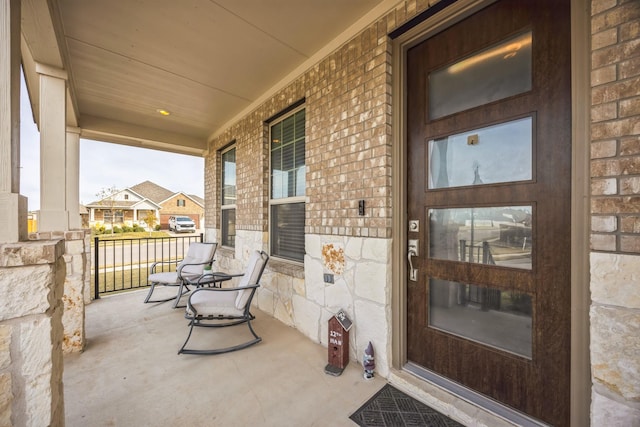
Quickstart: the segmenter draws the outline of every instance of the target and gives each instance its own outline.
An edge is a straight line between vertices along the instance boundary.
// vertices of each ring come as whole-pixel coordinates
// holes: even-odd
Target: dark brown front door
[[[408,198],[409,242],[413,247],[407,285],[408,307],[408,361],[552,425],[569,425],[570,317],[570,251],[571,125],[569,0],[503,0],[487,7],[410,49],[407,58]]]

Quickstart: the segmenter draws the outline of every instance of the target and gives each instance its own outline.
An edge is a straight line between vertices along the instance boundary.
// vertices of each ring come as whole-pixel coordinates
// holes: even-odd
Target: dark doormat
[[[464,427],[463,425],[449,418],[437,411],[402,392],[388,384],[382,388],[349,418],[362,427],[400,427],[409,426],[432,427]]]

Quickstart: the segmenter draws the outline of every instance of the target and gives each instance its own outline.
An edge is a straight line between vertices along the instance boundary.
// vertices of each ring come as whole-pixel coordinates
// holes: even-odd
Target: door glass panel
[[[429,74],[429,119],[435,119],[531,90],[532,84],[532,32],[527,32],[486,49],[444,68],[439,69]]]
[[[429,154],[430,166],[428,180],[428,189],[435,189],[532,180],[532,117],[524,118],[429,141]]]
[[[428,209],[429,225],[429,258],[476,263],[531,270],[532,236],[532,206],[524,206],[471,208]]]
[[[429,326],[476,342],[516,354],[530,359],[532,355],[532,299],[530,295],[513,291],[507,291],[451,281],[435,279],[431,278],[429,282]]]

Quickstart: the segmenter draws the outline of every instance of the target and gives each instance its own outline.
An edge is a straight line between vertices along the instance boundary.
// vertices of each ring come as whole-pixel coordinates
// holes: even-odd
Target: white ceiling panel
[[[140,134],[140,128],[170,132],[174,141],[182,134],[192,147],[194,138],[204,141],[284,78],[369,12],[392,2],[385,0],[23,0],[23,33],[36,62],[45,56],[41,47],[51,45],[51,32],[38,31],[44,10],[52,10],[51,21],[70,77],[71,93],[78,110],[79,124],[87,133],[120,143],[127,140],[126,130],[129,125],[133,133]],[[171,116],[163,117],[155,111],[161,108],[171,111]],[[109,136],[104,129],[116,129],[124,134]],[[102,129],[92,133],[88,126]],[[140,136],[132,144],[139,144]]]

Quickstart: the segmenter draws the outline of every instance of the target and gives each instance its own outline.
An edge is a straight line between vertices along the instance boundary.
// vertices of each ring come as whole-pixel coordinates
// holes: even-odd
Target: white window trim
[[[306,203],[308,197],[304,196],[295,196],[297,197],[292,197],[275,199],[271,199],[269,200],[269,204],[270,206],[274,205],[287,204],[302,203]]]
[[[223,237],[222,233],[223,227],[223,211],[232,209],[236,211],[236,219],[237,217],[237,203],[231,204],[224,204],[223,192],[224,182],[224,174],[223,155],[228,152],[232,150],[236,150],[235,165],[236,163],[236,203],[237,201],[237,146],[235,142],[233,142],[227,147],[219,151],[220,159],[220,225],[220,238],[222,241]],[[223,247],[233,248],[236,246],[231,246],[223,245]]]
[[[281,122],[302,110],[306,110],[306,104],[304,103],[280,116],[276,119],[267,123],[268,136],[267,140],[269,165],[268,172],[268,209],[267,214],[268,240],[268,247],[269,255],[281,262],[289,263],[295,265],[304,265],[304,261],[298,261],[280,257],[271,253],[271,240],[272,236],[271,223],[271,207],[275,205],[302,203],[307,203],[306,189],[307,187],[306,176],[305,179],[305,195],[273,199],[272,196],[272,166],[271,161],[272,157],[271,152],[271,129],[276,123]],[[305,167],[307,166],[306,161],[306,145],[308,140],[308,136],[306,130],[308,122],[305,114]],[[306,221],[306,213],[305,218]]]

